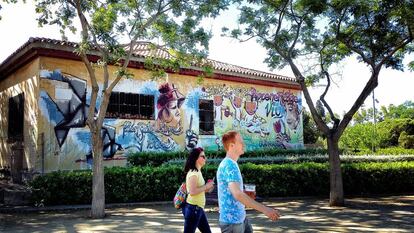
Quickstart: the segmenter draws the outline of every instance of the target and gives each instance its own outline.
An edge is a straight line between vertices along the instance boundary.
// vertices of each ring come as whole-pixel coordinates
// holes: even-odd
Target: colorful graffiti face
[[[291,130],[295,130],[297,127],[299,123],[300,118],[300,114],[298,106],[298,100],[296,96],[289,92],[284,92],[280,94],[281,98],[281,102],[284,107],[285,107],[286,111],[286,122],[288,126]]]
[[[237,96],[235,96],[234,99],[234,105],[236,108],[240,108],[242,105],[242,98],[241,98]]]
[[[257,103],[255,102],[250,101],[246,101],[245,104],[245,109],[248,114],[251,115],[255,114],[257,109]]]
[[[289,128],[293,130],[295,130],[297,127],[299,123],[300,117],[300,115],[297,104],[291,103],[286,106],[286,122]]]
[[[221,95],[218,95],[214,96],[214,105],[217,106],[221,106],[223,102],[223,97]]]
[[[185,99],[185,97],[172,85],[168,83],[162,84],[159,89],[160,95],[157,101],[158,115],[158,121],[165,124],[169,126],[176,127],[180,125],[181,117],[180,108]]]

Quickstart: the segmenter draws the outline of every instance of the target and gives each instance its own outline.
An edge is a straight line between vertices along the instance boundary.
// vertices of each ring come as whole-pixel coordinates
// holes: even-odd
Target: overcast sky
[[[234,12],[230,11],[219,17],[214,20],[208,20],[205,24],[207,28],[211,29],[214,35],[210,42],[209,58],[228,63],[258,70],[270,72],[283,75],[293,76],[292,72],[288,69],[271,71],[263,61],[266,55],[266,51],[258,45],[255,41],[251,40],[247,42],[241,43],[233,39],[220,37],[220,33],[223,26],[228,26],[235,25],[236,17]],[[0,22],[0,63],[4,60],[31,37],[45,37],[55,39],[61,39],[57,26],[48,26],[43,28],[39,28],[35,19],[34,7],[31,0],[27,0],[25,5],[24,3],[6,5],[2,3],[3,8],[0,13],[3,18]],[[327,96],[328,103],[333,107],[334,112],[341,114],[350,108],[368,80],[370,73],[368,68],[354,59],[351,58],[346,60],[342,67],[342,78],[336,81],[337,86],[333,87]],[[378,87],[375,90],[375,96],[379,103],[378,105],[400,104],[407,100],[414,101],[414,73],[407,70],[403,72],[383,68],[380,74]],[[322,93],[321,89],[311,89],[312,98],[315,99]],[[367,99],[365,106],[372,107],[372,96]],[[79,41],[76,36],[68,34],[70,40],[75,42]],[[404,63],[408,63],[410,59],[414,61],[414,57],[412,54]]]

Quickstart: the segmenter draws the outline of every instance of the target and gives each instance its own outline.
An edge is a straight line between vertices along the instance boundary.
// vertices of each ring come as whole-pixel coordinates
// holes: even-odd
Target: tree
[[[414,26],[414,5],[413,1],[397,0],[359,1],[337,0],[291,0],[269,1],[249,1],[235,0],[239,5],[240,12],[239,21],[240,25],[238,29],[232,30],[223,27],[224,32],[243,41],[255,38],[267,51],[268,56],[265,60],[271,68],[282,68],[288,64],[302,89],[304,97],[312,115],[320,131],[326,136],[329,154],[330,172],[330,206],[344,206],[343,182],[339,156],[338,141],[355,113],[378,84],[378,76],[383,66],[403,70],[403,59],[405,54],[412,51],[412,46]],[[359,61],[364,63],[372,70],[368,81],[352,106],[341,119],[334,114],[325,97],[329,89],[336,70],[335,65],[348,56],[356,56]],[[317,110],[308,90],[308,86],[323,81],[325,82],[325,88],[319,100],[330,116],[331,122],[326,122]],[[307,66],[301,70],[301,59],[316,62],[311,66]]]
[[[404,103],[397,106],[393,105],[392,104],[387,107],[389,108],[384,107],[381,109],[384,115],[384,119],[388,119],[409,118],[412,119],[414,118],[414,102],[410,101],[405,101]]]
[[[116,84],[123,78],[132,77],[127,68],[137,42],[141,40],[149,41],[157,40],[165,45],[152,44],[151,49],[164,49],[171,52],[171,59],[164,60],[153,57],[147,60],[146,65],[154,70],[158,75],[162,74],[164,68],[172,69],[188,63],[187,58],[191,60],[205,56],[208,45],[208,41],[211,35],[200,26],[200,21],[205,17],[213,17],[226,7],[226,1],[211,1],[151,0],[147,1],[139,0],[107,0],[99,1],[77,0],[36,0],[36,11],[39,15],[38,19],[39,25],[58,25],[64,39],[67,28],[74,33],[78,31],[73,21],[78,19],[80,23],[80,31],[81,41],[76,52],[78,53],[86,67],[92,87],[91,100],[86,123],[91,132],[93,163],[93,186],[91,215],[95,218],[102,218],[105,214],[105,203],[104,172],[102,162],[102,153],[103,147],[101,131],[111,93]],[[98,86],[96,69],[103,69],[103,88]],[[110,80],[108,65],[119,66],[114,79]],[[100,58],[97,62],[93,63],[90,56],[92,52]],[[101,98],[101,105],[97,105],[97,98]],[[120,40],[127,40],[126,44],[121,43]]]

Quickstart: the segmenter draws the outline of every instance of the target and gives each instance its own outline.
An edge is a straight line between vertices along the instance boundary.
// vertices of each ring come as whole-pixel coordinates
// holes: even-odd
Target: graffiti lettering
[[[263,93],[257,92],[255,88],[251,88],[250,93],[247,94],[251,97],[251,101],[267,101],[271,100],[272,102],[277,101],[279,101],[280,97],[278,93]]]
[[[284,113],[283,109],[280,108],[280,103],[278,102],[270,102],[265,105],[266,112],[266,116],[269,117],[269,115],[273,118],[282,118],[284,114],[282,113]]]
[[[165,141],[162,140],[160,136],[156,134],[157,130],[156,131],[154,125],[149,122],[148,123],[140,122],[125,121],[122,126],[123,136],[124,138],[126,133],[133,133],[135,137],[137,144],[133,146],[140,151],[142,151],[145,149],[154,150],[158,150],[160,149],[164,151],[170,151],[176,149],[177,143],[170,137],[171,133],[167,133],[167,137]],[[132,147],[127,147],[130,148]]]

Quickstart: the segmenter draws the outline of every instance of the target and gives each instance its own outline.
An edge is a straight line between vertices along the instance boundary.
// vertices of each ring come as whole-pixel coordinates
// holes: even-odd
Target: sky
[[[237,16],[234,11],[228,11],[213,20],[208,20],[204,22],[206,28],[211,30],[214,36],[210,41],[209,52],[209,58],[212,59],[244,67],[278,74],[293,77],[291,70],[287,67],[282,70],[270,70],[263,61],[266,57],[266,50],[253,40],[241,43],[234,39],[219,36],[223,26],[231,27],[235,25]],[[58,26],[46,26],[40,29],[37,24],[36,17],[32,0],[27,0],[26,4],[22,3],[14,4],[2,4],[3,8],[0,10],[0,14],[3,18],[0,22],[0,64],[4,60],[32,37],[43,37],[55,39],[61,39]],[[344,62],[340,68],[342,74],[341,77],[336,79],[335,83],[328,93],[326,98],[335,113],[342,114],[349,110],[370,77],[370,69],[363,64],[356,61],[355,57],[351,57]],[[414,73],[407,70],[404,72],[384,68],[381,71],[379,78],[379,84],[375,91],[376,106],[387,106],[391,104],[398,105],[408,100],[414,101]],[[318,98],[322,92],[322,88],[313,88],[309,90],[314,101]],[[371,94],[367,99],[364,105],[367,108],[372,107],[373,100]],[[68,33],[69,40],[75,42],[79,41],[79,37]],[[414,55],[410,55],[405,61],[405,64],[414,59]]]

